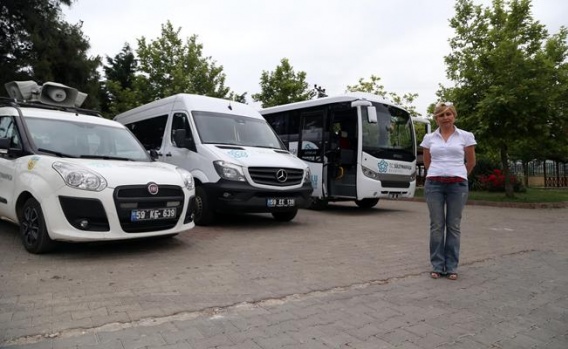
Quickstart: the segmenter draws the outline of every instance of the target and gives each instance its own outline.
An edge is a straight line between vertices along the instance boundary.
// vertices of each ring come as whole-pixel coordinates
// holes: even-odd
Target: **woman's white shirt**
[[[439,129],[429,134],[426,134],[420,145],[421,147],[429,149],[431,157],[431,162],[427,173],[427,177],[443,176],[454,177],[459,177],[467,179],[467,170],[465,166],[465,148],[477,144],[473,133],[455,127],[454,133],[445,141],[442,136]]]

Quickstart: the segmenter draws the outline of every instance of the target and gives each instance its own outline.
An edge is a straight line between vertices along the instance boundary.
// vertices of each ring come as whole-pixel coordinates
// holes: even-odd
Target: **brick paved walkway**
[[[35,257],[18,250],[17,241],[1,246],[0,292],[0,330],[5,348],[317,348],[568,348],[568,211],[478,207],[467,207],[464,219],[460,280],[430,280],[423,231],[425,207],[417,203],[387,201],[371,214],[361,214],[348,207],[325,212],[302,211],[294,231],[284,225],[248,222],[198,230],[163,245],[136,245],[138,252],[121,254],[129,245],[110,246],[105,253],[83,246],[68,247],[55,255]]]

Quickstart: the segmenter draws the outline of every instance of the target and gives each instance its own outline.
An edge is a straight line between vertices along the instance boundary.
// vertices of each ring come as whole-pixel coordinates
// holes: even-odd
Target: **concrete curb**
[[[488,201],[478,200],[468,200],[467,205],[485,206],[498,207],[517,208],[534,209],[545,209],[564,208],[568,208],[568,202],[551,202],[529,203],[505,202]],[[425,202],[425,199],[421,197],[414,198],[404,198],[398,199],[404,201],[408,201]]]

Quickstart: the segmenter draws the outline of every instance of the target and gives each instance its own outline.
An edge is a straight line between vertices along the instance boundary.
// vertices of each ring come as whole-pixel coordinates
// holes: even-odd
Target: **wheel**
[[[312,198],[310,204],[308,208],[314,210],[321,210],[325,209],[328,205],[328,201],[317,198]]]
[[[273,212],[271,213],[275,220],[283,222],[287,222],[292,220],[297,214],[298,210],[296,209],[295,209],[291,211],[277,212]]]
[[[361,208],[368,209],[374,207],[379,201],[379,199],[375,199],[367,198],[368,199],[357,200],[355,201],[356,205],[360,207]]]
[[[29,198],[25,203],[22,209],[22,213],[20,219],[20,232],[23,244],[26,250],[31,253],[38,254],[47,252],[54,247],[55,243],[49,236],[46,226],[43,213],[39,202],[33,198]]]
[[[195,204],[194,221],[195,225],[204,226],[210,225],[213,221],[215,215],[211,208],[207,197],[204,189],[200,186],[196,186]]]

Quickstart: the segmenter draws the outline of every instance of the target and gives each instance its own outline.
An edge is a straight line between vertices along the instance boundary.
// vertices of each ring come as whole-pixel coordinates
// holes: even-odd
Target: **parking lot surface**
[[[29,255],[21,246],[15,226],[0,222],[0,348],[395,348],[568,348],[568,209],[534,209],[467,206],[462,223],[462,248],[459,280],[429,279],[427,207],[421,202],[383,200],[373,209],[364,212],[352,204],[334,205],[325,211],[302,210],[291,223],[278,223],[268,215],[226,216],[214,227],[198,227],[173,239],[116,243],[63,245],[51,255]]]

